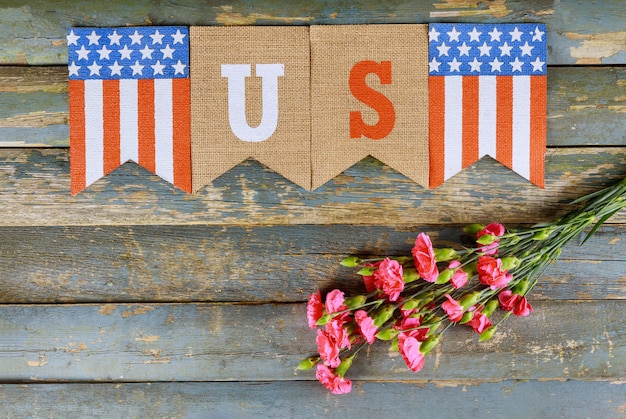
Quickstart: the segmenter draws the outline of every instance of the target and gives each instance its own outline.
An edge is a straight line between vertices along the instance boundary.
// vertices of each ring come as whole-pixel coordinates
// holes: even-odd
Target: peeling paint
[[[131,317],[131,316],[144,314],[155,309],[151,306],[140,306],[131,311],[129,308],[127,311],[122,312],[122,317],[125,318]]]
[[[106,315],[110,315],[112,311],[116,310],[117,309],[116,305],[112,304],[105,304],[100,307],[98,311],[101,314]]]
[[[160,339],[160,336],[156,335],[152,335],[148,336],[144,336],[135,338],[135,341],[139,341],[149,343],[157,341]]]
[[[583,41],[579,46],[570,48],[570,53],[571,57],[576,59],[576,64],[602,64],[602,59],[610,57],[618,53],[626,50],[626,31],[614,32],[594,34],[584,34],[572,32],[568,32],[565,34],[567,38],[574,40]]]
[[[289,17],[275,16],[267,14],[252,13],[247,15],[232,11],[232,6],[221,6],[222,11],[216,14],[216,21],[221,24],[229,26],[246,25],[252,25],[260,21],[271,21],[287,23],[304,22],[312,21],[314,18],[310,16],[302,17]]]
[[[53,125],[67,125],[69,120],[69,112],[58,112],[36,111],[25,114],[18,115],[2,119],[0,119],[0,128],[44,128]]]
[[[433,6],[437,9],[466,9],[464,10],[450,10],[431,12],[429,17],[463,17],[489,15],[499,18],[505,17],[512,13],[512,10],[508,9],[506,5],[506,0],[495,0],[491,1],[481,0],[445,0],[445,3],[435,3]],[[487,8],[479,8],[480,3],[484,4]]]

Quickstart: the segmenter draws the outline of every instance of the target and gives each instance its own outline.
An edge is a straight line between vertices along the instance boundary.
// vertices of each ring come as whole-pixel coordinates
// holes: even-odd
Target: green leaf
[[[600,226],[615,214],[621,210],[621,207],[618,207],[618,208],[602,217],[594,226],[591,230],[586,236],[581,245],[585,244],[590,238],[598,229]]]
[[[315,366],[320,359],[319,357],[311,357],[301,361],[297,367],[297,370],[304,370],[302,371],[308,370]]]

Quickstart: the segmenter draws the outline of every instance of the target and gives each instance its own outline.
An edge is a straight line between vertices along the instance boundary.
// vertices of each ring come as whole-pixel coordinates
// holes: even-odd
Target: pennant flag
[[[490,156],[538,186],[544,186],[544,161],[546,141],[546,27],[541,24],[431,24],[429,28],[429,76],[430,186],[435,187],[484,156]]]
[[[368,155],[380,160],[414,181],[424,186],[428,185],[428,108],[427,35],[428,25],[329,25],[311,27],[311,43],[312,181],[313,189],[319,187]]]
[[[191,193],[189,38],[187,27],[123,27],[119,28],[70,28],[67,35],[68,47],[69,81],[71,193],[75,195],[128,160],[135,162],[186,192]]]
[[[190,27],[190,34],[193,47],[191,51],[192,78],[192,139],[193,191],[197,190],[248,158],[253,158],[300,186],[308,190],[311,184],[310,161],[310,55],[308,27]]]

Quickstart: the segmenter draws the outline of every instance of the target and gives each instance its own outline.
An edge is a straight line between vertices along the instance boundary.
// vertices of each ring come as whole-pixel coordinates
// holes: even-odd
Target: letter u
[[[247,142],[260,142],[266,140],[275,132],[278,122],[278,77],[284,76],[284,64],[257,64],[255,70],[256,76],[262,78],[262,116],[260,124],[252,129],[247,122],[246,113],[245,78],[251,76],[251,64],[221,64],[221,76],[228,78],[228,111],[230,127],[236,137]]]

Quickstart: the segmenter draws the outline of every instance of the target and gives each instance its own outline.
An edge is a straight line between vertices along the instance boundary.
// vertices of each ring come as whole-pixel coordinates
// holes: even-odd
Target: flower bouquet
[[[497,223],[486,225],[470,224],[463,231],[472,236],[475,245],[468,248],[434,248],[429,236],[423,233],[418,235],[410,256],[367,259],[351,256],[340,262],[344,267],[357,268],[364,281],[365,293],[349,297],[339,289],[332,290],[323,297],[320,290],[309,297],[307,308],[308,326],[317,330],[316,341],[319,354],[303,360],[297,369],[308,370],[317,365],[316,377],[332,394],[350,393],[352,385],[346,374],[358,353],[365,347],[379,340],[389,342],[391,349],[399,351],[409,369],[416,372],[422,369],[427,355],[438,343],[442,335],[455,325],[466,325],[479,334],[478,341],[485,341],[492,337],[500,324],[511,315],[527,316],[534,310],[527,297],[547,267],[559,257],[564,245],[591,227],[583,243],[609,218],[626,206],[626,179],[614,185],[576,200],[572,204],[580,207],[555,220],[519,230],[509,230]],[[492,316],[496,310],[503,310],[503,315]]]

